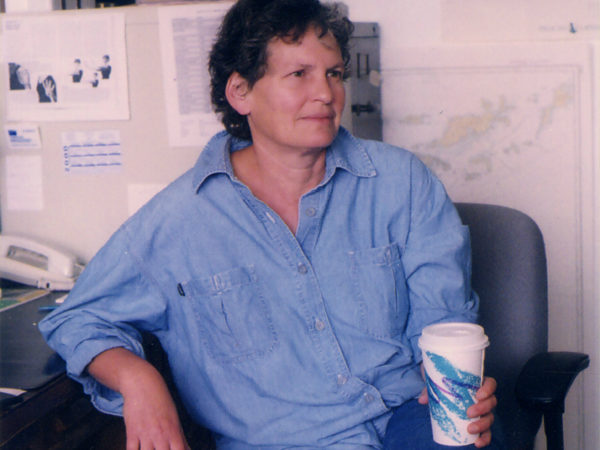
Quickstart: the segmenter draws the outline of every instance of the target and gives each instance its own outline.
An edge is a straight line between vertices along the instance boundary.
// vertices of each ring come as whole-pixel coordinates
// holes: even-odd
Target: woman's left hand
[[[491,428],[494,418],[492,411],[497,406],[497,399],[494,394],[496,390],[497,384],[496,379],[489,377],[485,377],[482,385],[476,394],[476,403],[468,408],[467,413],[468,417],[473,418],[479,417],[479,419],[469,425],[468,429],[469,433],[475,434],[480,433],[479,438],[475,441],[475,446],[479,448],[489,445],[491,441]]]
[[[497,404],[497,399],[494,394],[496,390],[497,384],[496,379],[489,377],[484,377],[483,384],[476,393],[476,398],[477,402],[468,408],[467,413],[468,417],[473,418],[479,417],[479,419],[469,425],[468,431],[473,434],[480,434],[474,444],[478,448],[488,446],[491,441],[491,428],[494,418],[492,411]],[[428,402],[427,390],[425,388],[418,399],[419,403],[424,404]]]

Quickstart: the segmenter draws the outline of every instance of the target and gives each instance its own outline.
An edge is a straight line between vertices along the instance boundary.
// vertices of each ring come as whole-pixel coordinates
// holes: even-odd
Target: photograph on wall
[[[124,19],[123,14],[98,14],[91,16],[78,17],[72,16],[6,16],[2,18],[3,52],[2,70],[7,70],[7,84],[5,88],[8,120],[125,120],[129,118]]]

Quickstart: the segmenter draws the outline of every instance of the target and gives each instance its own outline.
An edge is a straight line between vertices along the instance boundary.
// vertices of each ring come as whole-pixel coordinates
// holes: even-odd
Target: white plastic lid
[[[438,349],[442,350],[449,349],[456,351],[467,351],[483,349],[489,345],[488,337],[485,335],[483,327],[477,324],[457,322],[450,323],[442,323],[430,325],[424,328],[419,339],[419,348],[431,350]]]

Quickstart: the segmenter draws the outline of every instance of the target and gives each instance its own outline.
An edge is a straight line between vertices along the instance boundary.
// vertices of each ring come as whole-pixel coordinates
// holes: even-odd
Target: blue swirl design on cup
[[[460,370],[444,357],[431,352],[425,352],[436,370],[441,376],[441,384],[437,384],[427,374],[426,379],[431,415],[445,434],[454,441],[461,444],[466,442],[470,436],[461,432],[455,425],[453,416],[463,420],[469,420],[466,413],[467,409],[474,403],[474,395],[481,384],[481,377],[472,373]]]

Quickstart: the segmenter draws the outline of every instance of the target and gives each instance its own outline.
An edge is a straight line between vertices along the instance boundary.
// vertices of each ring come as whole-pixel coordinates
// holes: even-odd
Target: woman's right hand
[[[166,385],[159,373],[154,370],[155,374],[149,373],[133,380],[132,386],[123,389],[124,404],[123,414],[126,427],[127,443],[127,450],[149,450],[153,449],[160,450],[182,450],[189,449],[182,430],[176,408]]]
[[[190,448],[186,441],[172,397],[160,373],[148,362],[123,348],[115,348],[102,353],[96,357],[88,367],[88,372],[104,385],[121,393],[124,399],[123,414],[126,428],[127,444],[127,450],[186,450]]]

